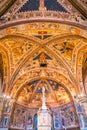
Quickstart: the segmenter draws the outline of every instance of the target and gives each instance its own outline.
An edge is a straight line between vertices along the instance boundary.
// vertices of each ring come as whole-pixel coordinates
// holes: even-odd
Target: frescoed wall
[[[74,107],[73,104],[69,103],[70,104],[67,104],[61,107],[54,108],[50,108],[51,112],[52,110],[52,114],[53,120],[52,118],[53,129],[56,130],[58,130],[56,129],[60,130],[64,128],[77,128],[77,127],[79,128],[78,116],[77,115]],[[39,108],[33,108],[29,109],[22,106],[16,104],[16,105],[14,109],[13,116],[12,114],[12,119],[10,123],[11,128],[24,129],[26,128],[26,130],[37,130],[38,118],[37,111],[38,113]],[[81,117],[81,112],[80,115]],[[5,121],[4,122],[5,124]]]
[[[53,130],[83,130],[87,129],[87,4],[86,0],[0,0],[0,130],[2,130],[5,128],[8,130],[37,130],[38,118],[37,113],[39,109],[42,105],[42,88],[45,87],[46,104],[49,109],[52,113],[52,122]]]

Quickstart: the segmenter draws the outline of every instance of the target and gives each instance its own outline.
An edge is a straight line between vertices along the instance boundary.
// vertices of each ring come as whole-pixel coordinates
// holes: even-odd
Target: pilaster
[[[2,122],[3,124],[2,120],[3,114],[3,105],[4,107],[3,97],[4,96],[0,95],[0,127],[2,127]]]
[[[82,95],[80,96],[79,97],[79,102],[81,106],[82,110],[82,114],[80,115],[81,125],[81,130],[87,130],[87,95]]]
[[[87,117],[87,95],[82,95],[80,96],[79,97],[79,101],[81,105],[84,110],[84,112],[86,115]]]
[[[0,100],[0,130],[8,130],[9,126],[10,113],[11,109],[10,110],[11,106],[9,104],[9,99],[7,95],[7,97],[2,95],[1,93]]]

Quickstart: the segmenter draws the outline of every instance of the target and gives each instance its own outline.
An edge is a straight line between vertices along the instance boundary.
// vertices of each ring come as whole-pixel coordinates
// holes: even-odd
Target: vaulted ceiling
[[[45,4],[46,10],[42,14],[46,12],[47,13],[46,18],[48,18],[48,22],[44,17],[36,12],[39,12],[38,3],[40,1],[24,0],[20,1],[18,0],[14,1],[10,1],[9,9],[5,12],[8,7],[5,3],[9,3],[4,0],[1,4],[1,6],[5,6],[3,10],[0,14],[1,14],[0,37],[0,71],[3,80],[2,91],[8,95],[10,95],[12,99],[15,99],[17,103],[31,107],[38,107],[41,105],[42,89],[43,85],[45,87],[46,99],[47,105],[51,107],[60,106],[73,100],[73,96],[74,97],[82,92],[83,86],[81,86],[81,82],[83,82],[83,77],[86,77],[87,61],[87,31],[86,18],[85,13],[83,16],[83,10],[80,5],[78,5],[79,7],[75,9],[74,0],[72,4],[70,4],[72,2],[67,0],[67,2],[59,0],[52,0],[53,4],[48,5],[48,0],[45,0]],[[63,18],[67,15],[73,15],[76,11],[76,15],[80,15],[82,19],[74,21],[70,19],[65,22]],[[50,14],[52,14],[49,10],[53,11],[53,15],[58,17],[57,11],[59,11],[62,17],[62,23],[60,19],[59,22],[54,20]],[[84,7],[87,3],[84,4],[80,0],[78,0],[79,4],[82,4],[85,12],[85,7]],[[68,8],[68,1],[71,6],[71,8]],[[30,15],[33,19],[32,22],[27,20],[31,20]],[[26,12],[29,12],[29,19],[28,17]],[[10,8],[11,2],[13,4]],[[31,10],[38,10],[35,12]],[[32,2],[38,2],[36,4]],[[34,4],[35,6],[30,7]],[[56,14],[55,12],[56,9]]]
[[[56,10],[56,11],[58,10],[64,12],[68,12],[71,10],[68,8],[68,4],[72,3],[71,4],[70,6],[73,6],[74,9],[78,11],[76,12],[80,12],[83,16],[87,18],[87,4],[86,0],[65,0],[67,1],[63,0],[52,0],[50,1],[51,3],[49,4],[49,0],[45,0],[45,6],[47,9],[48,10]],[[1,16],[6,13],[10,10],[12,10],[13,6],[17,5],[16,4],[20,7],[17,8],[16,6],[15,11],[17,10],[18,11],[19,9],[19,13],[21,10],[21,12],[26,11],[30,11],[39,10],[39,0],[32,0],[34,1],[30,0],[20,0],[22,1],[18,0],[8,0],[10,1],[6,0],[1,1],[3,0],[1,0],[0,3],[0,16]],[[72,11],[73,13],[73,10]]]

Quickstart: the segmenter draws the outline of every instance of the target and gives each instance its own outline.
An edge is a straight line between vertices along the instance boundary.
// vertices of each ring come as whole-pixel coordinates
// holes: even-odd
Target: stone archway
[[[22,127],[23,125],[23,117],[20,116],[20,114],[19,114],[19,118],[18,119],[17,113],[22,113],[20,112],[24,111],[25,114],[26,115],[30,114],[29,115],[29,120],[31,116],[33,120],[35,114],[35,112],[36,114],[38,110],[41,105],[41,102],[34,103],[38,100],[39,100],[39,97],[35,99],[34,98],[38,95],[37,92],[40,92],[41,95],[41,89],[39,89],[39,86],[42,86],[42,83],[44,83],[43,85],[47,87],[46,85],[48,85],[48,89],[45,91],[51,90],[49,91],[52,91],[52,95],[51,94],[51,92],[50,93],[51,96],[53,96],[54,101],[52,103],[52,97],[51,100],[51,104],[50,102],[50,98],[48,98],[49,93],[46,92],[47,102],[48,107],[50,108],[53,114],[54,122],[54,128],[57,129],[55,128],[63,129],[63,127],[65,127],[69,128],[68,123],[73,122],[70,124],[73,124],[73,125],[71,126],[73,130],[74,129],[76,128],[72,126],[75,125],[76,125],[77,128],[77,125],[79,130],[79,123],[75,124],[74,124],[73,123],[79,122],[78,121],[78,119],[76,110],[76,106],[73,106],[76,104],[74,104],[72,96],[68,89],[69,88],[64,87],[64,85],[59,82],[59,84],[57,80],[55,80],[48,78],[48,79],[47,81],[47,77],[46,79],[40,79],[40,82],[39,80],[38,82],[39,79],[35,79],[36,81],[30,81],[30,83],[26,82],[27,84],[26,86],[26,84],[19,89],[15,98],[16,98],[16,102],[14,104],[13,112],[12,112],[10,126],[13,127],[13,126],[16,127],[14,122],[16,119],[16,126],[19,119],[21,124],[21,117],[22,119]],[[26,104],[19,105],[21,104],[19,99],[20,99],[19,97],[21,93],[24,93],[25,89],[30,93],[32,93],[28,91],[30,91],[29,87],[31,84],[31,88],[33,87],[32,84],[36,84],[35,87],[34,91],[33,91],[32,95],[29,96],[33,98],[27,101],[29,102],[30,100],[30,105],[27,107],[25,106]],[[66,105],[62,105],[61,103],[63,102],[60,101],[60,105],[58,105],[59,103],[58,98],[63,98],[62,92],[60,91],[67,91],[65,92],[68,96],[69,95],[70,100],[68,100],[70,101],[64,104]],[[55,96],[57,96],[57,95],[53,95],[53,91],[54,93],[54,94],[56,93],[55,89],[58,89],[59,93],[58,97]],[[27,126],[27,122],[26,124],[26,127],[29,127],[33,126],[33,124],[30,125],[28,123],[28,126]],[[59,88],[55,88],[58,87],[56,86],[58,83]],[[49,85],[51,86],[53,90],[49,87]],[[69,122],[66,122],[66,118],[67,120]],[[55,87],[54,89],[53,87],[54,85]],[[26,108],[25,112],[24,110]],[[57,98],[56,100],[55,97]],[[23,97],[25,97],[24,95]],[[17,115],[17,119],[16,117]],[[26,94],[27,96],[27,93]],[[40,98],[41,100],[41,97]],[[24,127],[25,129],[25,126]]]

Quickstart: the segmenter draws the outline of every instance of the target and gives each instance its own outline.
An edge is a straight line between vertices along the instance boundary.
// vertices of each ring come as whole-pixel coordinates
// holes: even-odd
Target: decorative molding
[[[12,26],[14,23],[14,25],[20,23],[22,24],[23,23],[34,21],[59,21],[59,22],[63,21],[63,23],[68,23],[72,25],[74,24],[76,25],[80,24],[79,25],[85,26],[85,30],[87,27],[87,21],[82,19],[81,16],[69,14],[70,13],[64,13],[56,11],[28,11],[30,12],[19,13],[13,14],[15,15],[11,15],[9,14],[5,16],[7,17],[2,17],[0,21],[0,27],[1,29],[6,27],[7,26]]]

